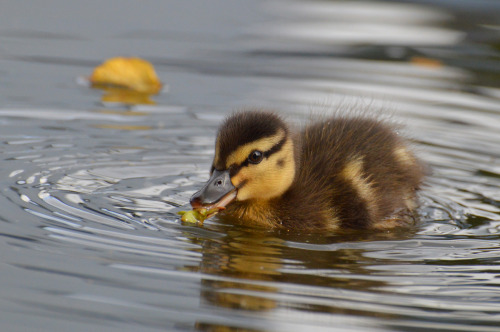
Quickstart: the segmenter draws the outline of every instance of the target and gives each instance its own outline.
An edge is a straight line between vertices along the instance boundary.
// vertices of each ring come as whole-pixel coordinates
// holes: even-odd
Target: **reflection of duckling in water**
[[[422,181],[423,167],[409,150],[404,141],[386,123],[363,116],[327,118],[308,125],[299,133],[294,133],[276,113],[261,111],[246,111],[230,115],[219,129],[210,179],[203,188],[191,197],[192,208],[225,208],[222,215],[230,218],[232,222],[271,228],[307,230],[357,229],[370,227],[381,228],[396,226],[416,207],[415,192]]]

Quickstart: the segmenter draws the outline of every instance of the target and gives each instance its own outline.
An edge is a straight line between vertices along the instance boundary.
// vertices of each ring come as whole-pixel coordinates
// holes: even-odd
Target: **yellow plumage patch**
[[[269,199],[281,195],[289,188],[293,181],[295,176],[295,170],[293,146],[292,140],[288,138],[280,150],[272,154],[266,158],[259,164],[250,164],[239,171],[236,175],[231,178],[233,185],[238,188],[243,182],[244,184],[238,191],[237,199],[240,200],[254,199],[261,200]],[[251,151],[256,150],[264,151],[271,148],[275,145],[284,137],[285,133],[281,132],[275,136],[250,143],[242,147],[233,153],[228,159],[232,161],[241,163],[245,161]]]
[[[394,155],[397,161],[403,165],[409,167],[414,166],[415,162],[413,155],[406,148],[402,146],[397,146],[394,151]]]
[[[368,177],[364,174],[363,169],[363,164],[364,162],[362,157],[357,157],[350,160],[340,174],[351,184],[358,194],[366,203],[367,210],[369,211],[369,214],[373,216],[376,212],[376,196]]]

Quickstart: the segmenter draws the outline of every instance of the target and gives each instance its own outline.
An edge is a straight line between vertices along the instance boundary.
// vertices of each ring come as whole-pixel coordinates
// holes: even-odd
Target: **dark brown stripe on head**
[[[280,129],[287,133],[288,129],[282,119],[274,113],[262,111],[245,111],[236,113],[226,118],[220,128],[217,136],[216,149],[218,155],[215,159],[217,163],[214,168],[221,169],[225,167],[226,160],[230,154],[234,152],[239,147],[254,141],[277,134]]]
[[[285,135],[281,140],[270,149],[266,151],[263,151],[264,158],[268,158],[273,154],[281,150],[287,139]],[[238,165],[234,165],[229,168],[230,174],[231,178],[232,177],[238,173],[241,169],[241,168],[245,167],[249,165],[249,161],[247,158],[245,161]]]

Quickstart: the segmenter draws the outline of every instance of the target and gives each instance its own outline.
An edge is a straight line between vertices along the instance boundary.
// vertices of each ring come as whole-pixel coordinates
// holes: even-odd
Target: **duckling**
[[[314,231],[348,229],[385,228],[395,226],[399,220],[416,208],[416,193],[423,179],[423,167],[401,137],[397,135],[390,125],[363,115],[331,117],[312,122],[300,131],[293,131],[276,112],[257,110],[248,110],[232,114],[226,118],[218,130],[215,147],[215,154],[210,172],[210,180],[189,199],[193,209],[205,208],[222,210],[222,219],[229,219],[233,222],[247,225],[281,229]]]

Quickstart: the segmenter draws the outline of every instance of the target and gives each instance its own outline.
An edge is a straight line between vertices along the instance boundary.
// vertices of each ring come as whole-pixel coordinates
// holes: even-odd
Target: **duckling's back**
[[[301,133],[299,157],[296,179],[283,201],[293,202],[300,200],[305,213],[301,218],[301,211],[295,210],[296,221],[304,224],[292,226],[308,228],[363,228],[369,226],[380,226],[390,218],[412,210],[415,206],[415,192],[424,176],[421,165],[406,145],[403,139],[398,136],[390,126],[377,120],[361,117],[348,118],[340,117],[314,123],[306,127]],[[287,209],[295,209],[293,205]]]

